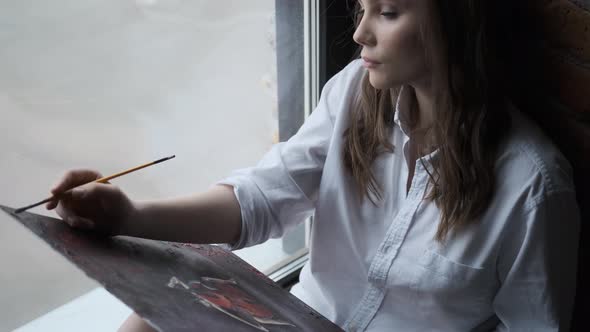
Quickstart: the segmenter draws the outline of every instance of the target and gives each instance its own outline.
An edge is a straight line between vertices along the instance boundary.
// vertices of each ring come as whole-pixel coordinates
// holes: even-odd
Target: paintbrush
[[[171,159],[175,157],[173,154],[172,156],[164,158],[132,168],[121,172],[92,181],[88,182],[89,183],[93,182],[100,183],[105,183],[112,179],[116,178],[121,176],[138,170],[161,162]],[[35,207],[53,200],[58,198],[58,196],[52,196],[41,201],[27,206],[16,209],[13,213],[19,213],[29,209]],[[68,193],[68,192],[77,187],[87,184],[85,183],[70,189],[62,194]]]

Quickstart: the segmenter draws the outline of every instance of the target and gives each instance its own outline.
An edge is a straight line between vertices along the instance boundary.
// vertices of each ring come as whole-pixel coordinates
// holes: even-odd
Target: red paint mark
[[[204,305],[214,308],[232,317],[252,326],[264,331],[269,331],[261,324],[278,325],[293,325],[275,317],[274,313],[266,306],[258,302],[246,292],[240,288],[236,281],[232,279],[226,280],[216,278],[202,277],[196,281],[191,281],[186,285],[173,276],[169,287],[177,288],[187,290],[194,296]]]

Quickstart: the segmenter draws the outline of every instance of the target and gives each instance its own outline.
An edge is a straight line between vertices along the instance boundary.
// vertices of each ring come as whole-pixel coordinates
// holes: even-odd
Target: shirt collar
[[[409,130],[406,125],[407,121],[407,114],[409,107],[409,102],[407,94],[407,90],[410,90],[404,86],[401,86],[397,98],[395,106],[394,123],[399,127],[406,137],[410,137],[408,134]]]
[[[412,94],[412,88],[402,85],[400,88],[396,101],[395,107],[394,122],[400,129],[404,136],[404,145],[403,150],[407,158],[406,146],[410,138],[408,134],[410,130],[407,125],[410,115],[410,105]],[[439,152],[438,148],[426,155],[419,158],[418,160],[423,160],[429,169],[432,170],[432,163],[438,158]],[[421,163],[417,163],[417,167],[422,168],[418,165]]]

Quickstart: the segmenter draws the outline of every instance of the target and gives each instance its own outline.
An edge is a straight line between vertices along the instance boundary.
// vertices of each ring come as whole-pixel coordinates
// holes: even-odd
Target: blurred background
[[[50,188],[66,170],[74,168],[94,168],[106,175],[173,154],[177,158],[112,181],[135,199],[151,199],[186,195],[205,190],[234,169],[254,165],[278,138],[275,29],[275,0],[244,1],[240,0],[65,0],[57,2],[26,0],[0,0],[0,116],[0,173],[0,204],[15,207],[26,205],[47,197]],[[98,285],[11,218],[0,213],[0,331],[13,330],[93,290],[100,290]],[[283,250],[280,238],[236,253],[267,274],[290,254]],[[56,217],[40,206],[30,211]]]

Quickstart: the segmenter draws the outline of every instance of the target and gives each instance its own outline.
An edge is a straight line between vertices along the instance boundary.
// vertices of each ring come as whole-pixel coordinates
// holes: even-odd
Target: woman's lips
[[[376,61],[366,57],[362,57],[363,61],[363,66],[366,68],[374,68],[381,64],[382,63],[380,63]]]

